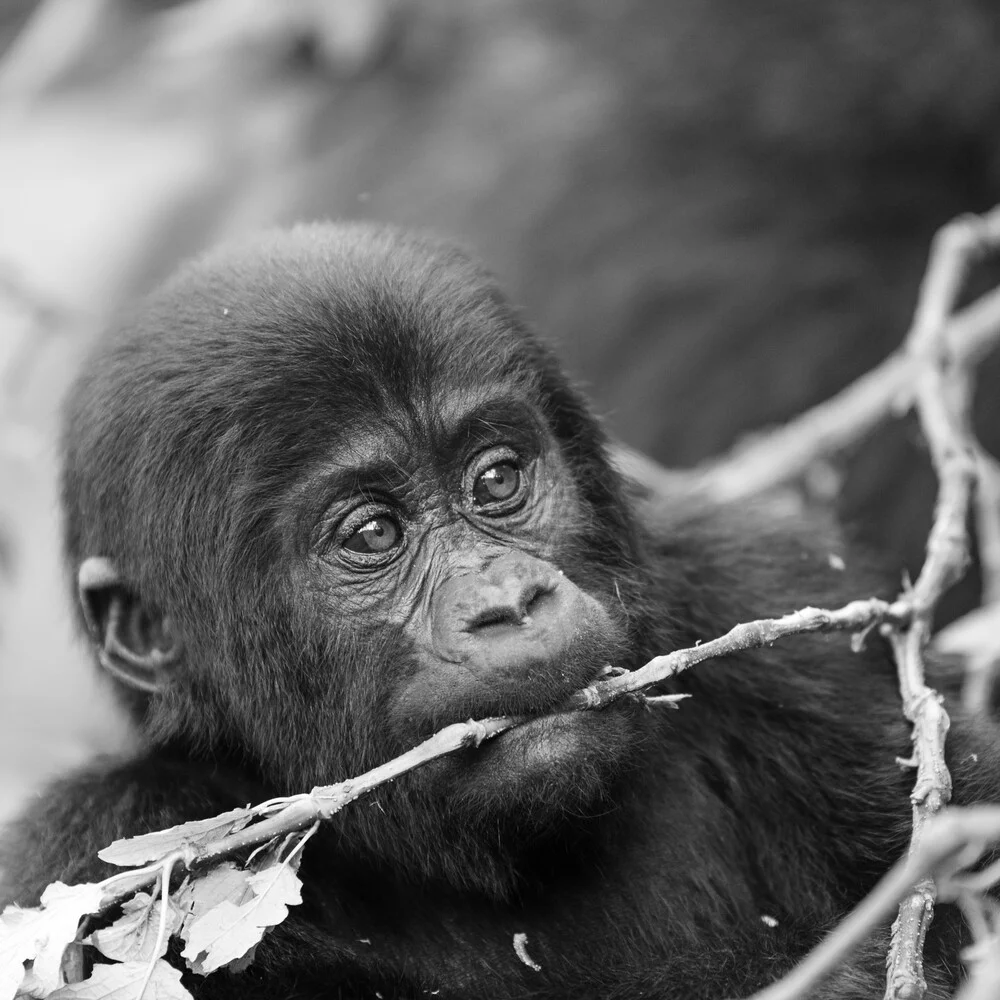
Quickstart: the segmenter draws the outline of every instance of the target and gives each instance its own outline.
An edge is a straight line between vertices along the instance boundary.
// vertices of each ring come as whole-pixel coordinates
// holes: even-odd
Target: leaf
[[[191,848],[197,850],[247,826],[254,817],[250,809],[238,808],[208,819],[189,822],[158,831],[116,841],[98,853],[100,860],[123,867],[135,867],[153,863],[180,849]]]
[[[211,870],[203,876],[188,879],[175,893],[173,898],[177,906],[185,915],[181,936],[186,938],[185,928],[189,927],[200,917],[224,901],[229,901],[241,906],[245,900],[254,898],[249,882],[252,873],[238,868],[233,864],[227,862]]]
[[[99,885],[91,883],[74,886],[56,882],[47,887],[42,895],[40,908],[30,909],[8,906],[0,916],[0,1000],[12,1000],[25,978],[24,962],[32,962],[30,988],[33,995],[46,995],[62,985],[61,966],[65,947],[75,939],[82,916],[97,912],[100,908],[104,893]]]
[[[136,1000],[149,967],[146,962],[127,962],[129,963],[95,966],[92,976],[83,982],[65,986],[50,995],[49,1000],[68,1000],[73,997],[79,1000]],[[157,960],[142,1000],[194,1000],[181,983],[181,972],[162,960]]]
[[[24,977],[20,984],[15,995],[18,1000],[23,997],[41,998],[47,996],[48,992],[45,987],[38,978],[34,975],[32,962],[28,962],[24,968]]]
[[[254,945],[244,956],[229,963],[224,967],[229,971],[233,973],[237,973],[245,971],[254,961],[258,945]]]
[[[279,863],[251,875],[245,880],[251,891],[240,903],[225,899],[196,919],[181,932],[187,943],[182,954],[194,972],[203,975],[243,958],[261,939],[266,931],[287,918],[288,906],[301,903],[301,881],[288,865]]]
[[[95,931],[85,939],[85,943],[92,944],[107,957],[120,962],[140,962],[146,964],[166,953],[169,937],[180,927],[184,915],[172,901],[168,905],[165,936],[160,949],[155,951],[159,930],[163,903],[158,899],[154,903],[151,894],[140,892],[123,904],[121,917],[108,927]]]
[[[41,932],[39,926],[41,916],[40,911],[23,909],[9,905],[0,916],[0,1000],[12,1000],[25,977],[24,963],[32,960],[38,949],[38,937]]]

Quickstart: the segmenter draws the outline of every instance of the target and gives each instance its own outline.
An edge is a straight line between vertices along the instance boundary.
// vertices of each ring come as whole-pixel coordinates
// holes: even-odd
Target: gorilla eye
[[[519,492],[521,478],[520,469],[512,461],[502,461],[494,464],[479,475],[473,484],[472,493],[473,502],[479,507],[509,500]]]
[[[402,532],[397,522],[385,514],[370,519],[353,532],[343,543],[343,548],[353,552],[365,555],[381,555],[394,549],[400,544]]]

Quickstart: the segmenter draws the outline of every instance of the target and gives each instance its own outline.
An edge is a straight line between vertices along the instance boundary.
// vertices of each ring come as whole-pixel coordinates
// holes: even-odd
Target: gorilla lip
[[[560,715],[572,715],[584,710],[571,705],[571,700],[576,693],[593,684],[604,675],[605,668],[603,665],[592,673],[585,682],[565,685],[566,691],[540,702],[525,698],[524,707],[510,708],[497,712],[490,712],[487,717],[494,718],[509,716],[528,721]]]
[[[572,705],[571,700],[578,691],[594,683],[603,676],[605,668],[601,666],[585,684],[573,687],[571,691],[557,698],[546,702],[540,706],[536,703],[525,709],[519,710],[491,711],[484,715],[480,712],[477,718],[502,718],[509,717],[515,720],[515,728],[521,728],[531,723],[561,717],[571,717],[593,710]],[[602,710],[610,706],[611,702],[596,710]],[[503,736],[508,730],[497,736]]]
[[[420,724],[419,739],[426,739],[447,725],[472,719],[512,719],[513,727],[494,736],[491,741],[506,735],[514,729],[519,729],[529,724],[559,717],[568,718],[591,710],[571,705],[571,698],[580,690],[592,684],[603,675],[603,666],[591,674],[588,680],[582,683],[563,684],[564,690],[541,698],[529,690],[515,692],[502,698],[480,699],[471,703],[462,711],[451,713],[446,717],[425,718]]]

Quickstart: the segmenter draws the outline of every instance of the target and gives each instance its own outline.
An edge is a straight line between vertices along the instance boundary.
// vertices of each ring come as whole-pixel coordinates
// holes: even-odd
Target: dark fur
[[[414,734],[389,711],[399,686],[435,667],[414,654],[408,625],[370,612],[373,597],[335,588],[316,549],[316,517],[298,486],[329,454],[342,455],[359,433],[388,426],[434,425],[443,396],[508,383],[542,416],[563,501],[522,544],[526,552],[552,563],[605,610],[615,644],[594,653],[632,669],[653,655],[719,635],[736,622],[893,590],[893,581],[873,576],[827,529],[751,509],[687,514],[655,535],[636,522],[587,406],[485,275],[462,254],[424,239],[362,227],[308,227],[216,253],[186,268],[91,359],[67,406],[64,485],[68,569],[95,554],[115,559],[131,589],[178,620],[188,655],[176,683],[154,698],[126,697],[146,740],[134,759],[98,763],[48,790],[5,841],[3,899],[33,904],[48,881],[104,878],[96,850],[116,839],[356,774],[408,748]],[[805,637],[700,666],[668,686],[694,695],[677,711],[617,705],[593,721],[575,758],[521,774],[503,755],[504,739],[407,777],[346,809],[308,845],[303,866],[306,901],[264,940],[248,973],[184,977],[198,997],[401,996],[718,998],[745,995],[778,977],[864,894],[907,845],[911,775],[895,763],[910,747],[889,655],[877,638],[855,655],[842,635]],[[948,744],[958,800],[998,799],[996,734],[957,719]],[[881,995],[885,941],[877,939],[817,995],[842,1000]],[[556,698],[556,679],[532,676],[495,701],[429,704],[420,725],[448,722],[456,712],[516,710],[521,697]],[[957,970],[957,921],[942,907],[928,945],[929,996],[944,997]],[[512,948],[518,932],[541,971],[526,967]],[[484,537],[485,562],[505,549]],[[831,568],[831,552],[847,558],[847,573]]]

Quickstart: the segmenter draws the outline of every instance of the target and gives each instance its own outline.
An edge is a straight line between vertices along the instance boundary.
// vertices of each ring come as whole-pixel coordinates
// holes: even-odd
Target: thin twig
[[[891,603],[875,598],[851,602],[838,610],[830,610],[808,607],[776,619],[764,619],[737,625],[722,637],[654,658],[641,668],[606,680],[601,680],[573,695],[565,704],[566,709],[588,709],[601,708],[620,697],[676,675],[705,660],[767,645],[788,636],[813,632],[844,631],[860,632],[887,622],[903,626],[909,622],[910,610],[905,602]]]
[[[451,752],[474,746],[526,720],[520,716],[452,724],[404,754],[357,777],[330,786],[319,786],[310,792],[287,797],[285,804],[276,812],[270,811],[277,800],[270,800],[264,804],[269,811],[265,817],[238,831],[219,838],[200,849],[176,850],[153,864],[111,876],[100,883],[104,893],[101,906],[102,912],[129,897],[137,890],[153,883],[167,861],[185,868],[202,867],[285,834],[310,827],[318,821],[328,819],[351,801],[404,774]]]
[[[914,397],[913,388],[922,360],[903,347],[840,392],[778,428],[753,435],[723,455],[686,470],[667,469],[626,445],[616,444],[611,454],[619,470],[645,487],[653,495],[649,502],[653,509],[673,503],[678,496],[703,496],[721,504],[750,498],[801,477],[817,460],[838,453],[861,439],[884,420],[910,408]],[[969,370],[1000,345],[1000,287],[949,318],[939,335],[948,344],[954,364]],[[992,234],[993,215],[984,220],[984,227]]]
[[[912,850],[883,877],[873,891],[842,921],[822,941],[795,969],[776,983],[754,995],[750,1000],[800,1000],[825,979],[889,916],[902,899],[909,898],[913,884],[933,880],[934,876],[956,860],[963,868],[976,862],[988,846],[1000,839],[1000,806],[977,806],[965,809],[953,808],[936,818],[927,827],[921,845]]]
[[[198,849],[178,850],[150,865],[111,876],[102,882],[102,910],[115,905],[156,880],[166,863],[187,868],[202,867],[333,816],[347,804],[381,786],[440,757],[479,744],[529,720],[522,716],[469,721],[450,725],[406,753],[359,776],[332,785],[315,787],[311,792],[266,802],[254,810],[261,818]],[[814,632],[845,631],[860,632],[885,623],[905,627],[911,613],[905,602],[892,603],[873,598],[852,602],[836,610],[806,608],[783,617],[740,624],[718,639],[657,657],[639,669],[601,680],[569,697],[559,711],[595,710],[675,675],[704,660],[770,644],[793,635]]]
[[[969,367],[956,361],[954,346],[944,332],[972,266],[989,247],[1000,222],[1000,210],[986,217],[963,217],[942,228],[934,240],[913,323],[904,348],[916,362],[915,407],[940,485],[924,566],[908,596],[914,616],[905,633],[887,630],[895,652],[904,712],[913,725],[913,764],[918,773],[911,799],[914,814],[910,853],[917,851],[927,823],[951,798],[951,780],[944,758],[944,744],[949,722],[940,696],[925,685],[923,655],[931,634],[933,610],[943,593],[963,575],[969,560],[967,522],[977,470],[977,448],[969,422],[972,380]],[[893,929],[887,964],[886,1000],[920,1000],[926,991],[922,960],[924,939],[933,916],[936,888],[932,878],[924,877],[901,904]]]

